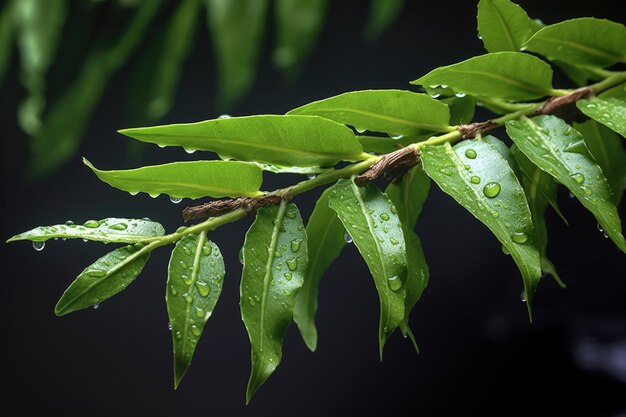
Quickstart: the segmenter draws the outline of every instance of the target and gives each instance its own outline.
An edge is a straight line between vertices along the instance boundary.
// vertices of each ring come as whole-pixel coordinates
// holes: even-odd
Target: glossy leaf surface
[[[537,31],[541,27],[537,23],[530,19],[524,10],[518,5],[508,0],[481,0],[478,5],[478,30],[485,47],[489,52],[508,51],[519,51],[525,41]]]
[[[29,240],[35,242],[42,242],[52,239],[83,239],[108,243],[136,243],[151,237],[162,236],[165,232],[163,226],[157,222],[141,219],[107,218],[100,220],[89,220],[82,224],[75,224],[71,222],[55,225],[38,227],[10,238],[7,242],[23,240]]]
[[[397,211],[387,196],[371,184],[360,188],[351,180],[341,180],[331,188],[328,205],[335,211],[366,263],[372,275],[379,296],[380,306],[379,339],[379,349],[381,360],[385,342],[404,319],[404,304],[407,269],[404,237]]]
[[[459,63],[435,69],[424,76],[412,82],[412,84],[427,85],[446,85],[455,91],[475,95],[480,95],[509,100],[530,100],[548,95],[551,89],[552,73],[550,66],[538,58],[527,54],[516,52],[497,52],[471,58]]]
[[[345,245],[345,229],[335,213],[329,206],[329,200],[330,188],[327,188],[317,201],[306,227],[308,242],[308,251],[309,261],[303,284],[296,297],[294,313],[294,319],[305,343],[311,351],[316,351],[318,336],[315,321],[315,316],[318,306],[318,292],[320,282],[326,270],[339,255]]]
[[[207,239],[206,232],[198,235],[188,235],[179,240],[172,252],[168,267],[168,274],[166,296],[166,303],[172,335],[174,362],[174,388],[178,386],[190,364],[206,323],[212,314],[221,293],[225,270],[223,259],[218,247],[212,242]]]
[[[140,273],[148,259],[150,253],[143,248],[132,245],[116,249],[102,257],[85,269],[65,291],[55,307],[55,314],[60,316],[89,307],[98,305],[102,302],[125,289]]]
[[[576,197],[595,217],[611,239],[622,251],[626,252],[626,242],[622,234],[621,222],[614,204],[614,199],[611,189],[603,172],[589,151],[581,134],[556,116],[538,116],[530,119],[506,122],[507,133],[520,149],[532,162],[551,175],[570,190]]]
[[[626,138],[626,100],[610,97],[608,98],[595,98],[578,100],[576,104],[579,109],[586,115],[600,123],[608,127],[622,136]]]
[[[274,371],[280,362],[282,355],[282,342],[287,328],[292,319],[296,295],[302,285],[308,262],[307,238],[299,211],[295,205],[283,203],[279,206],[269,206],[258,210],[256,220],[247,232],[243,249],[243,270],[240,289],[241,298],[240,302],[242,318],[248,332],[251,346],[251,357],[252,367],[246,393],[246,401],[249,402],[253,395]]]
[[[175,198],[229,197],[248,196],[255,196],[260,194],[259,190],[262,180],[262,171],[257,165],[245,162],[229,161],[198,161],[178,162],[160,165],[148,166],[135,169],[102,171],[96,168],[84,159],[85,164],[97,175],[100,180],[114,187],[132,194],[143,192],[155,197],[163,193]]]
[[[331,165],[341,160],[355,160],[360,156],[362,149],[352,131],[347,127],[329,120],[318,117],[294,115],[285,116],[271,115],[237,117],[210,120],[196,123],[171,125],[121,130],[120,133],[141,141],[167,146],[181,146],[189,150],[205,150],[218,153],[221,157],[286,166],[306,166]]]
[[[437,146],[424,146],[421,153],[424,170],[439,186],[443,191],[451,196],[491,230],[495,236],[509,252],[519,268],[522,275],[529,313],[531,309],[534,292],[541,277],[540,256],[530,211],[520,183],[506,160],[494,146],[480,140],[466,140],[452,147],[448,144]]]

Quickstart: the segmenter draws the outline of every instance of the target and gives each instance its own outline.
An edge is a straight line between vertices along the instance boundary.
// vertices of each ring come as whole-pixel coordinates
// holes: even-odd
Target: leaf
[[[587,85],[589,80],[596,80],[600,78],[588,67],[582,67],[558,61],[554,63],[562,70],[565,75],[577,85],[581,87]]]
[[[537,242],[541,255],[541,267],[543,272],[552,275],[556,282],[564,288],[564,285],[554,266],[547,256],[547,247],[548,237],[545,216],[545,211],[551,200],[556,202],[557,184],[549,174],[543,171],[533,163],[515,146],[511,152],[522,173],[520,180],[525,192],[532,218],[537,238]]]
[[[528,17],[525,11],[518,5],[508,0],[481,0],[478,5],[478,14],[477,19],[479,32],[486,49],[490,52],[507,51],[519,51],[526,40],[531,36],[540,28],[538,24]]]
[[[234,161],[197,161],[179,162],[150,166],[145,166],[137,169],[104,171],[96,168],[87,160],[83,159],[84,163],[95,173],[100,180],[114,187],[132,194],[143,192],[155,197],[163,193],[173,198],[193,198],[212,197],[217,198],[221,197],[256,196],[262,194],[259,190],[262,180],[262,170],[254,164]]]
[[[341,180],[331,188],[329,199],[330,208],[335,211],[366,263],[372,275],[379,296],[380,306],[379,339],[379,349],[381,361],[385,342],[404,319],[404,305],[407,265],[403,233],[397,213],[392,210],[393,204],[381,191],[371,184],[365,187],[359,187],[351,180]]]
[[[404,302],[404,318],[401,328],[404,335],[411,334],[409,323],[410,312],[420,298],[429,280],[429,269],[423,251],[420,239],[414,230],[423,205],[428,195],[431,181],[429,177],[425,175],[421,167],[415,167],[405,174],[399,184],[390,184],[385,192],[396,209],[401,224],[406,247],[407,273],[405,290],[406,294]]]
[[[286,166],[318,166],[332,165],[341,160],[356,160],[361,157],[362,149],[356,138],[350,129],[337,123],[319,117],[292,115],[287,116],[271,115],[224,118],[188,124],[179,124],[120,130],[122,134],[144,142],[154,143],[163,146],[181,146],[189,150],[205,150],[218,153],[221,157]]]
[[[137,70],[130,86],[129,100],[132,104],[129,108],[129,112],[134,113],[133,120],[144,122],[150,122],[160,119],[170,111],[184,63],[193,45],[199,21],[200,0],[186,0],[179,3],[166,25],[161,29],[156,41],[150,42],[142,53],[141,61],[136,65]]]
[[[597,163],[606,177],[614,196],[614,201],[617,207],[619,205],[626,183],[626,151],[620,138],[615,132],[593,120],[590,120],[582,124],[574,124],[575,129],[583,135],[586,145]]]
[[[7,242],[26,240],[37,242],[44,242],[52,238],[71,239],[84,239],[94,241],[109,243],[135,243],[143,241],[151,237],[162,236],[165,232],[161,224],[149,220],[139,219],[110,218],[99,220],[88,220],[82,225],[69,222],[68,223],[49,226],[41,226],[12,237]]]
[[[15,0],[11,1],[7,1],[4,6],[0,11],[0,88],[6,71],[9,67],[13,50],[13,41],[15,29],[14,18],[14,9],[17,2],[18,1]]]
[[[304,61],[309,55],[316,42],[324,23],[328,4],[328,0],[277,0],[275,4],[276,38],[276,44],[273,55],[273,60],[275,65],[292,77],[299,71]]]
[[[538,58],[527,54],[516,52],[497,52],[471,58],[459,63],[438,68],[410,83],[422,85],[430,85],[443,84],[458,92],[475,95],[489,96],[507,100],[526,100],[539,98],[551,94],[552,70],[549,65]]]
[[[397,19],[405,4],[405,0],[370,0],[370,6],[366,25],[365,34],[366,38],[370,40],[374,40],[380,37],[394,22]]]
[[[168,274],[166,296],[166,303],[172,336],[174,360],[174,385],[176,389],[190,365],[198,342],[202,334],[205,324],[211,316],[221,294],[225,270],[222,256],[216,244],[207,239],[206,232],[202,232],[198,235],[188,235],[179,240],[172,252],[168,267]]]
[[[448,105],[450,113],[450,124],[454,126],[471,123],[473,119],[476,105],[476,100],[471,96],[464,95],[460,94],[459,96],[440,100]]]
[[[325,271],[339,255],[345,245],[345,230],[336,214],[329,206],[330,187],[322,193],[318,200],[306,226],[306,232],[308,239],[309,264],[304,277],[304,282],[296,297],[294,313],[294,320],[306,345],[311,351],[315,351],[317,346],[317,331],[315,323],[315,316],[318,306],[318,293],[319,285]]]
[[[552,60],[556,60],[575,65],[606,67],[618,62],[626,62],[626,27],[622,24],[603,19],[586,17],[563,21],[543,28],[534,34],[524,45],[523,49],[541,54]]]
[[[224,108],[230,108],[253,84],[255,77],[255,68],[262,48],[265,26],[266,13],[268,0],[205,0],[208,14],[208,26],[210,30],[218,69],[219,83],[219,101]]]
[[[407,91],[397,90],[365,90],[346,93],[310,103],[290,111],[288,114],[319,116],[341,123],[353,126],[359,131],[367,130],[386,133],[396,136],[411,136],[422,135],[428,132],[439,132],[450,131],[454,128],[448,126],[450,115],[447,105],[436,100],[425,94],[419,94]]]
[[[255,221],[247,233],[243,249],[243,270],[240,289],[241,298],[240,302],[242,318],[248,332],[252,350],[251,354],[252,368],[246,392],[246,402],[249,402],[254,394],[273,372],[280,362],[282,355],[282,341],[293,314],[295,299],[298,289],[302,286],[308,263],[307,238],[299,211],[296,206],[283,201],[280,206],[270,206],[259,209]]]
[[[424,146],[421,151],[422,162],[425,171],[439,186],[443,191],[451,196],[479,220],[486,225],[512,256],[522,275],[529,314],[531,314],[533,296],[541,276],[540,257],[535,231],[532,223],[531,214],[520,183],[506,160],[495,147],[481,140],[466,140],[452,147],[448,144],[441,146]]]
[[[85,59],[75,80],[51,107],[44,119],[44,124],[31,141],[31,156],[28,167],[30,175],[35,178],[41,177],[55,170],[75,154],[82,136],[87,126],[91,115],[105,91],[106,83],[116,70],[122,65],[137,46],[162,5],[164,0],[152,0],[141,3],[120,39],[115,42],[113,46],[106,48],[95,47]]]
[[[18,110],[18,120],[23,130],[30,134],[36,133],[41,126],[41,116],[45,106],[45,96],[46,74],[48,69],[53,61],[61,36],[62,28],[68,13],[68,8],[65,0],[20,0],[14,4],[14,14],[16,22],[18,46],[20,50],[21,66],[21,81],[27,91],[27,98],[20,103]]]
[[[556,116],[538,116],[531,119],[526,118],[518,121],[510,121],[506,123],[507,133],[525,155],[534,163],[568,188],[577,198],[595,217],[611,239],[622,251],[626,252],[626,243],[621,231],[621,222],[614,204],[614,198],[607,180],[600,167],[590,153],[581,134]]]
[[[55,307],[56,316],[62,316],[75,311],[97,305],[125,289],[139,275],[150,255],[149,246],[137,247],[133,245],[115,249],[88,266],[65,291]]]
[[[626,138],[626,100],[621,100],[617,98],[609,98],[603,99],[595,97],[591,99],[581,99],[576,102],[577,107],[587,116],[608,127],[622,136]]]

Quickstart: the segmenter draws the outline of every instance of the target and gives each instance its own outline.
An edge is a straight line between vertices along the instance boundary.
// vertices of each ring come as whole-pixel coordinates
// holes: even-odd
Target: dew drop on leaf
[[[483,192],[486,197],[490,198],[494,198],[500,193],[501,187],[499,183],[495,182],[488,182],[483,188]]]
[[[73,221],[71,220],[67,220],[65,223],[66,226],[70,226],[71,227],[75,225]]]
[[[526,302],[527,300],[527,296],[525,290],[522,290],[521,295],[520,293],[520,298],[522,302]]]
[[[473,176],[470,178],[470,182],[474,184],[479,184],[481,180],[478,176]]]
[[[390,218],[388,214],[386,213],[381,213],[379,216],[381,220],[386,221],[388,221]]]
[[[294,252],[294,253],[299,251],[301,245],[302,239],[296,239],[291,241],[291,251]]]
[[[402,286],[402,282],[401,281],[397,275],[388,278],[388,285],[391,290],[395,292],[396,291],[400,290]]]
[[[99,304],[94,304],[93,307],[93,309],[98,309],[99,308]]]
[[[124,223],[115,223],[117,224],[110,225],[109,228],[110,229],[118,231],[122,231],[127,229],[128,226]]]
[[[174,197],[170,196],[170,200],[173,204],[177,204],[181,202],[182,200],[182,198]]]
[[[87,220],[83,225],[84,227],[91,228],[97,228],[101,225],[100,224],[98,221],[94,220]]]
[[[585,180],[585,178],[583,174],[581,173],[575,173],[570,176],[579,184],[582,184]]]
[[[516,232],[511,235],[511,240],[512,238],[513,242],[520,244],[524,244],[528,239],[528,235],[523,232]]]
[[[295,271],[297,269],[298,263],[296,258],[292,258],[294,259],[287,260],[286,263],[288,267],[291,271]]]
[[[33,249],[37,251],[41,251],[43,250],[45,246],[45,242],[41,241],[33,241],[32,243]]]
[[[465,152],[465,156],[470,159],[475,159],[477,156],[477,154],[475,150],[473,149],[467,149]]]
[[[211,290],[209,284],[205,282],[198,281],[197,283],[196,281],[196,287],[198,291],[202,297],[206,297],[209,295],[210,291]]]
[[[349,244],[353,242],[353,240],[350,234],[346,233],[344,237],[345,242]]]
[[[284,276],[287,281],[291,281],[292,277],[292,274],[288,272],[283,274],[285,275]]]
[[[222,115],[218,116],[218,119],[227,119],[232,117],[231,115],[227,114],[220,114]]]

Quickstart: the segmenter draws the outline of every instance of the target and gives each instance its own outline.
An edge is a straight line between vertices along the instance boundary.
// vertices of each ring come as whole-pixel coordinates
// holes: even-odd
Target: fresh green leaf
[[[374,40],[380,37],[394,22],[397,19],[405,4],[405,0],[370,0],[370,6],[368,15],[368,19],[366,24],[365,35],[369,40]]]
[[[83,239],[108,243],[137,243],[151,237],[162,236],[165,232],[161,224],[149,220],[139,219],[108,218],[100,220],[88,220],[82,225],[69,222],[62,224],[47,226],[41,226],[12,237],[6,242],[25,240],[29,240],[35,242],[44,242],[52,238],[71,239]]]
[[[575,65],[606,67],[618,62],[626,62],[626,27],[622,24],[603,19],[586,17],[568,20],[542,28],[531,37],[524,45],[523,49],[541,54],[552,60],[556,60]]]
[[[476,104],[475,98],[461,93],[456,97],[440,100],[448,105],[450,113],[450,124],[454,126],[464,124],[469,124],[473,120]]]
[[[149,245],[139,248],[133,244],[113,250],[86,268],[65,291],[55,307],[55,314],[59,317],[75,311],[97,305],[125,289],[139,274],[150,256]]]
[[[341,123],[353,126],[359,131],[367,130],[386,133],[396,136],[411,136],[422,135],[426,132],[441,132],[453,130],[449,125],[450,114],[447,105],[436,100],[425,94],[419,94],[407,91],[397,90],[366,90],[346,93],[326,99],[316,101],[290,111],[288,114],[319,116]]]
[[[423,205],[428,195],[431,183],[430,179],[419,166],[410,170],[401,180],[398,184],[390,184],[385,191],[398,213],[404,237],[406,248],[407,271],[404,319],[401,328],[404,335],[410,334],[413,341],[409,323],[410,312],[420,298],[429,280],[429,269],[423,251],[420,239],[414,230]]]
[[[97,175],[100,180],[114,187],[132,194],[143,192],[155,197],[163,193],[175,198],[229,197],[248,196],[256,196],[262,194],[259,190],[262,180],[262,171],[257,165],[245,162],[231,161],[200,161],[178,162],[160,165],[148,166],[135,169],[102,171],[94,167],[88,160],[84,159],[84,163]]]
[[[335,211],[366,263],[373,277],[380,301],[379,344],[380,357],[382,361],[383,348],[386,341],[396,328],[400,326],[404,318],[404,302],[406,291],[407,262],[404,238],[397,212],[388,198],[372,184],[360,188],[352,180],[341,180],[332,187],[329,197],[329,207]]]
[[[539,29],[539,25],[527,16],[525,11],[518,5],[508,0],[480,0],[478,7],[478,30],[486,49],[490,52],[507,51],[519,51],[525,41]]]
[[[242,318],[250,338],[252,368],[246,392],[246,402],[249,402],[253,395],[274,371],[280,362],[282,355],[282,341],[287,328],[292,318],[297,292],[302,285],[308,262],[307,237],[297,206],[283,202],[278,206],[269,206],[258,210],[256,219],[246,235],[243,251],[243,270],[240,290],[241,298],[240,303]]]
[[[581,99],[576,102],[577,107],[586,115],[600,123],[608,127],[622,136],[626,138],[626,100],[621,100],[617,98],[599,98],[595,97],[591,99]]]
[[[509,100],[527,100],[539,98],[551,94],[552,70],[549,65],[538,58],[527,54],[516,52],[497,52],[474,57],[459,63],[435,69],[424,76],[412,82],[412,84],[427,85],[446,85],[458,92],[475,95],[480,95]]]
[[[588,67],[577,66],[563,62],[558,61],[553,63],[558,66],[562,70],[565,75],[577,85],[581,87],[587,85],[589,80],[596,80],[600,78]]]
[[[524,189],[532,217],[537,239],[537,244],[541,254],[541,268],[544,273],[549,273],[557,283],[564,287],[564,285],[553,264],[547,257],[547,249],[548,237],[545,216],[545,211],[551,200],[556,202],[557,184],[550,174],[543,171],[533,163],[515,146],[511,152],[517,164],[522,173],[520,180]]]
[[[583,135],[586,144],[588,148],[595,160],[601,168],[612,190],[616,206],[620,205],[619,204],[626,185],[626,150],[620,138],[615,132],[593,120],[590,120],[582,124],[574,124],[575,129]]]
[[[276,44],[273,56],[274,64],[291,76],[295,75],[300,69],[304,61],[309,55],[317,40],[323,25],[329,0],[277,0],[275,4],[276,38]]]
[[[342,125],[320,117],[293,115],[286,116],[272,115],[225,118],[187,124],[178,124],[122,130],[119,132],[135,139],[164,146],[181,146],[190,150],[205,150],[218,153],[221,157],[286,166],[319,166],[332,165],[341,160],[356,160],[361,157],[362,149],[356,138],[350,129]]]
[[[524,196],[522,187],[506,160],[495,147],[481,140],[466,140],[452,147],[448,144],[440,146],[425,146],[420,150],[424,170],[439,186],[443,191],[451,196],[479,220],[487,226],[512,256],[522,275],[529,314],[531,314],[532,300],[537,285],[541,277],[540,254],[528,204]]]
[[[556,116],[537,116],[530,119],[526,118],[518,121],[508,121],[506,125],[507,133],[525,155],[537,166],[551,175],[558,181],[567,187],[577,198],[595,217],[611,239],[622,251],[626,253],[626,243],[621,231],[621,222],[614,204],[614,196],[603,172],[589,151],[581,134]]]
[[[323,192],[317,202],[306,227],[306,232],[308,239],[309,264],[304,277],[304,282],[296,297],[294,313],[294,320],[306,345],[311,351],[315,351],[317,346],[317,329],[315,323],[315,316],[318,305],[318,293],[319,285],[325,271],[338,256],[345,245],[345,229],[335,213],[329,206],[330,187]]]
[[[206,232],[202,232],[198,235],[188,235],[179,240],[172,252],[169,263],[166,296],[166,304],[171,328],[174,360],[174,385],[176,389],[190,365],[197,345],[207,321],[211,316],[221,293],[225,270],[222,256],[216,244],[207,239]]]
[[[239,97],[247,91],[254,82],[256,65],[262,49],[268,0],[205,0],[208,16],[208,26],[210,30],[218,66],[220,103],[226,108],[231,107]]]

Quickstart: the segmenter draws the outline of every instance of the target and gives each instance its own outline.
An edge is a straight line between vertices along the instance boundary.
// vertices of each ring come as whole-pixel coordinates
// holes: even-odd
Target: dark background
[[[529,325],[524,304],[520,301],[521,279],[515,266],[486,228],[434,186],[418,225],[431,271],[431,282],[411,321],[422,352],[418,357],[409,343],[396,334],[387,344],[384,362],[378,362],[377,341],[378,301],[371,278],[353,245],[349,245],[322,281],[318,325],[320,337],[318,351],[310,354],[292,325],[285,339],[283,363],[247,407],[243,401],[249,369],[249,345],[238,307],[239,264],[237,255],[250,219],[220,229],[212,235],[226,257],[227,277],[221,300],[207,326],[192,366],[177,392],[172,389],[171,344],[163,298],[168,249],[156,251],[142,274],[125,292],[102,304],[98,310],[89,309],[56,319],[52,308],[63,290],[84,267],[112,248],[80,241],[50,242],[40,254],[27,243],[4,245],[0,248],[3,294],[0,306],[3,333],[0,371],[4,386],[0,407],[5,415],[128,416],[133,415],[298,416],[375,414],[432,416],[547,415],[626,416],[626,265],[624,256],[597,230],[595,219],[563,191],[558,200],[571,225],[567,227],[549,211],[550,255],[569,287],[562,291],[547,277],[540,285],[535,304],[535,323]],[[318,47],[296,84],[286,84],[271,66],[271,39],[266,43],[255,87],[231,113],[235,115],[283,112],[309,101],[351,90],[373,88],[409,88],[408,81],[439,65],[452,63],[484,52],[475,32],[475,1],[410,2],[397,22],[379,41],[369,45],[362,37],[367,5],[366,1],[333,1]],[[181,224],[180,211],[187,201],[175,206],[164,195],[154,200],[144,195],[133,197],[99,182],[76,157],[57,174],[33,184],[22,177],[27,139],[16,126],[14,110],[22,93],[14,65],[0,97],[3,152],[3,208],[0,235],[3,239],[34,226],[107,217],[151,217],[173,230]],[[126,160],[126,139],[114,131],[127,126],[123,107],[132,60],[112,82],[79,152],[104,169],[136,166]],[[165,122],[188,122],[217,117],[220,113],[214,104],[216,77],[208,36],[202,36],[187,64],[174,109]],[[550,22],[589,15],[625,22],[619,1],[526,1],[521,2],[531,16]],[[148,148],[142,164],[193,158],[181,150]],[[265,190],[285,185],[299,178],[266,174]],[[316,191],[295,200],[308,217]]]

